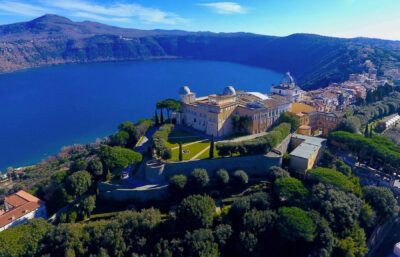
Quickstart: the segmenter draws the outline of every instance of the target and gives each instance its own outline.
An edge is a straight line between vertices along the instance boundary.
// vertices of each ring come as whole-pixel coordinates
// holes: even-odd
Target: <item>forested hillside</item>
[[[400,43],[396,41],[373,40],[357,38],[353,39],[343,39],[307,34],[296,34],[285,37],[266,36],[247,33],[220,33],[150,30],[124,29],[92,22],[75,22],[63,17],[52,15],[47,15],[28,22],[0,26],[0,72],[8,72],[28,68],[54,64],[153,59],[179,58],[230,61],[257,66],[283,72],[291,71],[302,87],[307,89],[327,86],[331,82],[339,82],[347,79],[349,74],[364,71],[366,60],[371,60],[376,64],[380,74],[387,73],[394,76],[390,70],[399,66],[399,56]]]

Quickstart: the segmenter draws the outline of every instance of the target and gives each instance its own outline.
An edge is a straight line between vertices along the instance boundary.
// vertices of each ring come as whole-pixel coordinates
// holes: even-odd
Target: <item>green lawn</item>
[[[210,146],[210,140],[208,140],[200,142],[189,145],[183,145],[183,160],[190,160],[203,150]],[[171,160],[174,161],[178,161],[179,159],[179,146],[178,148],[172,149],[172,156]],[[208,158],[208,149],[205,154],[204,152],[199,158],[200,159]]]
[[[185,144],[193,142],[202,140],[203,138],[195,134],[193,134],[189,132],[177,129],[174,129],[169,135],[167,143],[166,141],[166,146],[170,148],[173,148],[178,147],[180,142],[183,144]]]
[[[201,154],[198,158],[199,159],[205,159],[209,158],[209,148],[208,150]],[[219,157],[218,154],[215,144],[214,147],[214,158],[218,158]]]

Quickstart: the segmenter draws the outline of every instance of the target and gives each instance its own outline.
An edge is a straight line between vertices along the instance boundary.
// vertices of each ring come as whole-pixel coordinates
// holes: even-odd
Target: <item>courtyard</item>
[[[175,128],[169,135],[166,145],[168,147],[171,149],[172,155],[171,161],[179,161],[179,143],[183,144],[182,145],[182,151],[183,155],[182,156],[184,161],[191,160],[196,160],[209,158],[210,139],[194,131],[179,129],[181,128]],[[216,151],[214,151],[214,152],[216,156]]]

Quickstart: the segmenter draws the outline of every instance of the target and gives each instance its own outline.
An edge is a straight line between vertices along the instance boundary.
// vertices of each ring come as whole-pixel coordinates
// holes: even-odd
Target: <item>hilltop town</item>
[[[202,249],[213,253],[200,256],[217,256],[219,251],[228,255],[237,250],[246,257],[266,251],[276,257],[294,253],[294,249],[272,249],[272,244],[292,244],[302,255],[327,256],[364,256],[368,250],[378,250],[385,235],[379,228],[386,232],[396,228],[391,222],[397,215],[397,198],[400,193],[399,165],[400,161],[400,147],[387,136],[394,133],[399,121],[400,103],[398,89],[390,79],[379,77],[372,63],[368,63],[365,73],[350,75],[347,81],[331,84],[327,87],[308,91],[302,90],[288,71],[279,85],[271,85],[270,93],[237,90],[232,86],[224,87],[221,93],[199,96],[187,86],[180,87],[176,99],[159,100],[154,117],[133,123],[125,122],[119,125],[116,133],[101,141],[91,144],[66,147],[58,155],[31,167],[10,170],[1,179],[4,208],[0,213],[0,248],[11,251],[11,231],[23,239],[39,226],[44,231],[33,244],[36,254],[78,252],[75,248],[52,246],[57,244],[57,238],[48,233],[62,233],[62,224],[75,224],[89,235],[97,222],[105,222],[99,228],[102,232],[95,237],[105,240],[109,223],[132,230],[136,243],[124,238],[126,244],[136,245],[131,249],[117,248],[120,255],[129,252],[156,253],[163,255],[164,250],[192,256],[187,245],[202,240],[213,247]],[[166,236],[147,243],[150,247],[144,249],[137,245],[148,232]],[[143,220],[143,231],[127,220]],[[90,236],[80,242],[87,247],[95,242]],[[252,241],[255,236],[269,239],[269,243]],[[100,251],[109,253],[116,249],[112,244]],[[164,226],[172,226],[176,234],[164,231]],[[84,253],[101,253],[89,247]],[[330,210],[326,209],[327,200],[333,205]],[[24,254],[25,248],[12,249]],[[171,249],[175,243],[183,249]],[[271,237],[272,230],[278,234],[276,238]],[[125,212],[128,208],[138,212]],[[165,240],[162,246],[157,240]]]

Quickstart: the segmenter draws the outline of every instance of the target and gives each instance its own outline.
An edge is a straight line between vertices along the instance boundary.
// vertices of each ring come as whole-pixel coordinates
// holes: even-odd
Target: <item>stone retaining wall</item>
[[[154,186],[134,188],[126,188],[122,186],[102,182],[98,183],[98,188],[100,192],[100,197],[107,200],[118,201],[130,201],[145,202],[155,200],[161,200],[167,198],[169,194],[167,182],[171,176],[178,174],[183,174],[188,175],[196,168],[202,168],[207,170],[210,177],[214,176],[216,171],[222,168],[232,172],[239,169],[243,170],[250,176],[265,176],[269,168],[273,166],[281,166],[282,162],[282,156],[272,153],[265,155],[259,155],[221,158],[199,160],[171,163],[164,163],[151,161],[147,164],[145,177],[149,180],[150,184],[155,183],[160,184]],[[276,148],[283,153],[286,152],[290,141],[290,134],[286,139],[282,141],[281,145]]]

